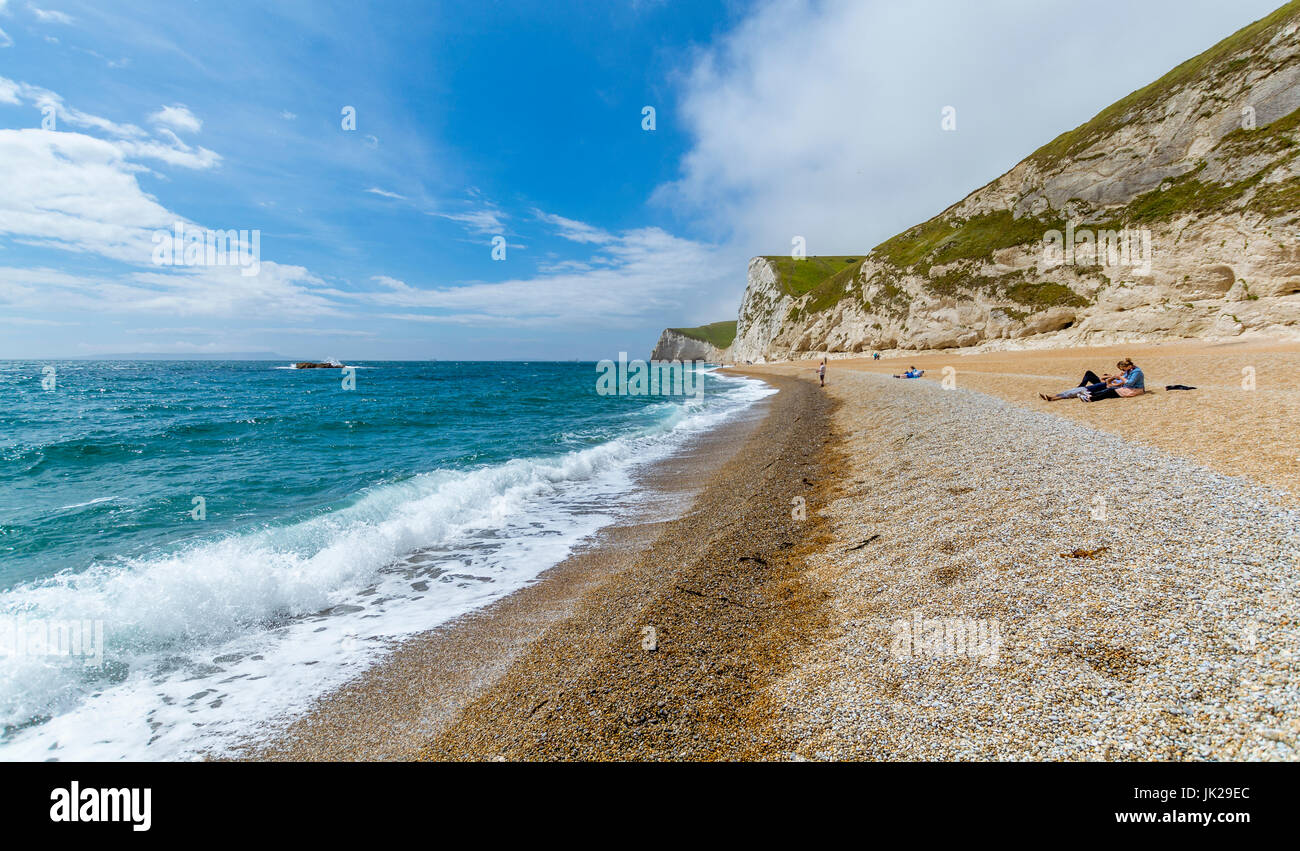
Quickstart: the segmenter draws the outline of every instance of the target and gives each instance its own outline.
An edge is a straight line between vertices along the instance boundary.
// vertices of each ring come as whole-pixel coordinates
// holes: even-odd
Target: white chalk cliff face
[[[717,364],[728,362],[728,350],[718,348],[706,342],[684,335],[673,329],[664,329],[651,355],[651,360],[660,361],[669,361],[673,360],[690,361],[700,360]]]
[[[772,263],[765,258],[757,257],[751,260],[748,267],[748,281],[738,317],[737,334],[731,348],[732,357],[738,362],[761,362],[767,358],[772,342],[782,334],[784,320],[795,301],[784,289],[778,279],[778,274]]]
[[[731,356],[740,363],[824,353],[963,347],[1005,348],[1257,335],[1300,336],[1300,4],[1292,2],[1039,150],[1002,176],[937,216],[873,249],[851,280],[794,297],[783,287],[776,265],[764,258],[752,259]]]

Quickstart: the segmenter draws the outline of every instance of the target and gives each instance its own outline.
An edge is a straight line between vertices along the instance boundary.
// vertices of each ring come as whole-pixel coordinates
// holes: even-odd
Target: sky
[[[599,360],[624,351],[646,358],[661,329],[735,318],[752,255],[788,253],[798,237],[812,254],[860,254],[994,179],[1043,144],[1280,5],[1280,0],[983,0],[662,0],[390,2],[0,0],[0,358],[56,358],[138,353],[273,352],[293,359]],[[201,243],[233,231],[236,252],[214,254]],[[942,127],[948,106],[956,129]]]

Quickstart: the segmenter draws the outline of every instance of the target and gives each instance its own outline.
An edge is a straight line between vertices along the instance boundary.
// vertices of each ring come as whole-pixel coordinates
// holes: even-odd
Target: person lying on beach
[[[910,379],[923,377],[925,370],[918,370],[916,367],[912,366],[904,373],[900,375],[896,374],[892,376],[895,378],[901,378]]]
[[[1085,402],[1099,401],[1103,399],[1141,395],[1145,392],[1143,371],[1130,359],[1126,358],[1117,363],[1120,374],[1108,374],[1099,378],[1090,370],[1086,372],[1079,385],[1066,391],[1050,396],[1040,393],[1040,399],[1049,402],[1070,398],[1077,398]]]

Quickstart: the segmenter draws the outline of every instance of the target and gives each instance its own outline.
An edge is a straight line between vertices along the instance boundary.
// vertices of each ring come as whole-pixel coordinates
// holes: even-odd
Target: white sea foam
[[[79,573],[68,572],[0,594],[0,614],[105,623],[105,668],[87,668],[79,658],[0,656],[0,724],[13,725],[41,715],[50,720],[22,728],[0,740],[0,759],[182,759],[220,752],[250,735],[271,732],[322,694],[356,675],[400,641],[515,591],[567,556],[576,544],[616,518],[637,466],[667,456],[687,437],[718,424],[774,390],[757,381],[713,376],[709,394],[682,404],[665,402],[656,428],[548,459],[517,460],[472,470],[437,471],[373,488],[344,508],[298,521],[198,543],[162,558],[96,566]]]

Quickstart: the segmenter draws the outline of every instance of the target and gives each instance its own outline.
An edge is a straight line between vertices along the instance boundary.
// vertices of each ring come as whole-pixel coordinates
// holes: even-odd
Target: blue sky
[[[601,359],[625,350],[645,356],[661,328],[735,317],[750,255],[787,252],[795,235],[815,254],[861,253],[999,175],[1038,146],[1278,5],[1272,0],[1067,3],[1054,0],[883,3],[864,0],[398,3],[0,1],[0,358],[44,358],[130,352],[272,351],[296,358]],[[179,221],[192,228],[260,231],[258,274],[230,267],[156,265],[153,235]],[[940,130],[941,109],[957,108],[957,132]],[[641,128],[645,105],[656,108],[654,131]],[[343,129],[342,109],[355,108],[356,129]],[[505,259],[492,259],[497,236],[504,238]]]

